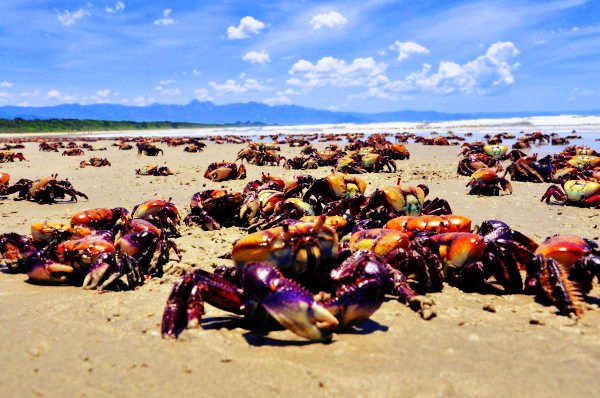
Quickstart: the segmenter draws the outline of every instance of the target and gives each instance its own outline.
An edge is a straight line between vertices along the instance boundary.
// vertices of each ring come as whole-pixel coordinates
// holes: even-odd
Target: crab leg
[[[198,269],[186,275],[176,282],[169,296],[165,310],[163,314],[161,331],[163,337],[177,337],[178,330],[194,325],[200,324],[204,310],[204,301],[220,309],[242,315],[248,312],[242,299],[242,291],[235,285],[224,278],[200,269]]]
[[[69,282],[74,272],[74,268],[70,266],[58,263],[50,259],[33,255],[31,255],[24,260],[27,271],[28,277],[32,280],[43,283],[56,283],[60,284]]]

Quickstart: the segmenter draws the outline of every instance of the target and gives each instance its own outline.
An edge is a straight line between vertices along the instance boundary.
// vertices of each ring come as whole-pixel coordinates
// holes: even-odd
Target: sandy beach
[[[74,286],[47,286],[28,283],[26,274],[14,274],[0,267],[0,397],[190,396],[213,397],[217,396],[446,397],[590,397],[598,395],[600,364],[600,289],[595,289],[580,320],[558,315],[555,307],[542,305],[529,295],[510,295],[465,293],[446,284],[442,292],[433,294],[437,316],[428,322],[391,296],[369,321],[335,337],[330,344],[308,342],[285,330],[257,332],[238,327],[233,317],[208,305],[203,328],[184,330],[177,341],[160,338],[160,322],[166,300],[176,278],[197,266],[209,270],[228,261],[216,258],[230,251],[234,241],[247,234],[237,227],[208,232],[181,224],[177,244],[182,252],[182,262],[170,261],[163,278],[150,280],[136,291],[99,293]],[[132,207],[148,199],[171,199],[185,217],[193,193],[217,187],[238,191],[265,172],[284,177],[307,172],[247,165],[247,180],[213,183],[202,176],[211,161],[232,160],[244,145],[211,143],[200,153],[185,153],[182,148],[159,144],[165,155],[152,158],[109,146],[113,141],[101,141],[109,150],[72,157],[38,151],[37,143],[27,143],[23,152],[28,161],[2,164],[0,170],[11,174],[11,184],[21,178],[38,179],[56,172],[88,196],[89,200],[43,205],[0,197],[0,232],[30,233],[31,224],[41,221],[67,221],[75,212],[98,207]],[[365,174],[368,195],[376,188],[394,184],[399,176],[407,184],[428,184],[431,198],[446,198],[455,213],[470,217],[475,225],[489,219],[501,220],[540,243],[551,234],[566,233],[599,241],[600,210],[540,203],[540,198],[550,184],[513,182],[513,194],[494,197],[467,196],[467,177],[455,174],[460,147],[435,147],[409,143],[410,160],[397,161],[398,173]],[[166,177],[135,176],[135,169],[154,164],[168,166],[176,175]],[[79,169],[79,162],[93,156],[106,157],[113,166]],[[316,178],[328,175],[330,167],[310,171]],[[285,157],[299,153],[298,148],[281,147]]]

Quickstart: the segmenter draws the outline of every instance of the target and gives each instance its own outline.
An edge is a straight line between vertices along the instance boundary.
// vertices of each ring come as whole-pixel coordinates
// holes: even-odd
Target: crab
[[[251,234],[238,241],[234,246],[231,255],[236,268],[220,269],[217,275],[199,269],[181,278],[175,285],[170,295],[163,315],[162,330],[163,337],[176,337],[180,330],[201,322],[205,302],[223,310],[240,315],[259,315],[262,308],[277,321],[298,336],[314,341],[330,341],[332,331],[348,328],[366,320],[380,307],[386,293],[394,288],[395,284],[388,274],[391,267],[378,256],[366,251],[357,251],[338,266],[338,240],[334,229],[324,225],[325,217],[321,216],[316,224],[302,223],[282,226]]]
[[[76,148],[78,149],[71,149],[65,150],[62,154],[62,156],[79,156],[84,155],[84,151],[82,149]]]
[[[512,194],[512,187],[509,181],[502,177],[498,176],[494,170],[487,168],[483,168],[474,172],[466,186],[471,187],[469,194],[492,196],[498,196],[501,187],[503,191],[507,191]]]
[[[71,225],[83,225],[95,230],[107,230],[111,229],[120,221],[126,221],[129,215],[129,211],[123,207],[111,208],[113,209],[105,208],[95,208],[76,213],[71,217],[70,222]]]
[[[560,311],[565,314],[572,313],[579,317],[583,312],[582,297],[591,291],[594,277],[600,278],[600,252],[598,248],[598,244],[590,240],[570,235],[556,235],[545,240],[535,251],[535,258],[527,269],[526,292],[539,294],[546,302],[556,305]]]
[[[91,158],[87,161],[85,160],[80,162],[80,168],[83,168],[88,166],[99,167],[107,166],[111,166],[111,164],[106,158],[102,158],[95,157]]]
[[[362,204],[364,200],[364,193],[366,189],[366,183],[363,179],[340,173],[333,173],[323,178],[317,179],[307,188],[302,197],[303,201],[310,204],[318,215],[325,213],[337,206],[340,205],[340,201],[351,204],[356,203],[355,210],[351,212],[357,217],[360,210],[356,207]]]
[[[283,167],[287,169],[303,170],[306,169],[317,169],[318,165],[317,161],[314,157],[307,155],[303,155],[301,156],[297,156],[293,158],[289,159],[285,161]]]
[[[217,181],[222,181],[234,179],[246,179],[246,169],[244,165],[237,166],[235,162],[214,162],[209,165],[205,173],[204,172],[204,177],[216,182]]]
[[[57,245],[53,244],[31,254],[23,260],[24,266],[29,277],[33,282],[48,284],[81,284],[84,289],[91,289],[96,288],[100,291],[109,288],[119,290],[132,289],[144,283],[144,275],[161,275],[162,268],[156,272],[152,272],[151,260],[158,243],[158,238],[153,231],[147,230],[126,235],[115,242],[103,235],[89,235],[81,239],[65,241]],[[127,277],[126,283],[119,279],[123,276]]]
[[[495,144],[493,145],[486,145],[482,148],[487,155],[492,157],[497,160],[502,160],[507,158],[505,156],[509,148],[505,145]]]
[[[369,153],[367,150],[375,151],[373,148],[368,147],[366,148],[361,148],[361,152],[359,154],[347,155],[345,157],[339,158],[336,167],[337,170],[341,172],[346,172],[354,174],[361,174],[371,172],[387,172],[391,173],[397,170],[394,160],[390,156],[382,155],[373,152]]]
[[[18,191],[20,199],[32,200],[40,204],[44,203],[53,204],[57,199],[61,199],[68,195],[70,196],[72,201],[77,201],[77,196],[83,197],[87,200],[88,198],[85,194],[74,189],[71,183],[67,180],[57,180],[57,173],[39,180],[33,181],[26,179],[22,179],[18,181],[14,185],[7,188],[8,195]]]
[[[216,230],[221,229],[221,226],[229,226],[236,225],[239,220],[240,209],[244,201],[244,195],[239,192],[230,193],[224,190],[219,189],[217,190],[208,190],[195,193],[192,197],[190,205],[191,210],[184,220],[186,225],[193,223],[199,224],[205,230]]]
[[[147,166],[146,166],[141,169],[136,169],[135,171],[136,175],[147,176],[166,176],[173,175],[173,173],[168,167],[164,166],[158,167],[160,166],[154,165],[149,165]]]
[[[15,159],[19,159],[19,161],[23,161],[27,159],[23,156],[23,153],[19,152],[15,153],[14,151],[10,150],[7,151],[0,151],[0,163],[13,162],[14,162]]]
[[[150,222],[158,228],[168,231],[173,235],[177,237],[180,236],[177,227],[181,220],[181,216],[177,207],[171,202],[171,197],[167,200],[157,199],[149,200],[140,204],[135,206],[130,217],[133,219],[142,219]]]
[[[533,182],[539,183],[548,181],[552,170],[548,169],[537,160],[537,154],[530,156],[522,156],[517,158],[515,157],[512,163],[506,169],[504,176],[510,174],[512,181]]]
[[[565,204],[588,207],[600,208],[600,182],[581,180],[569,180],[563,183],[564,192],[556,185],[551,185],[544,194],[541,199],[542,202],[550,203],[551,197]]]
[[[9,174],[4,172],[0,172],[0,195],[6,195],[8,194],[7,189],[8,186],[10,181],[10,176]]]
[[[22,264],[22,260],[34,252],[36,248],[33,240],[29,237],[15,233],[5,233],[0,235],[0,264],[4,265],[12,272],[23,272]]]
[[[450,206],[446,200],[437,198],[425,201],[425,197],[429,194],[429,190],[427,186],[423,184],[416,186],[402,184],[399,178],[396,185],[385,187],[381,189],[376,189],[367,199],[365,205],[361,208],[360,219],[370,218],[369,212],[376,210],[382,206],[387,210],[387,213],[382,221],[385,222],[392,218],[404,215],[411,216],[417,216],[423,214],[430,214],[434,215],[449,214],[452,212]]]

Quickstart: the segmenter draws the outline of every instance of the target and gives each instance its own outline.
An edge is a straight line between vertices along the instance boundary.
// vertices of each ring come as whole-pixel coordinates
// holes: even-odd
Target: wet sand
[[[177,242],[184,260],[167,264],[167,276],[149,281],[136,291],[100,294],[73,286],[45,286],[28,283],[25,274],[12,274],[0,267],[0,396],[22,397],[165,396],[301,396],[512,397],[545,396],[591,397],[598,394],[600,365],[600,300],[592,297],[581,320],[557,315],[557,308],[537,303],[531,295],[501,295],[491,286],[489,294],[468,294],[445,284],[442,293],[430,294],[436,304],[437,317],[429,321],[422,320],[419,315],[390,297],[368,322],[335,337],[331,344],[308,342],[287,331],[250,331],[238,326],[236,318],[207,305],[204,328],[185,330],[177,340],[162,340],[159,329],[165,301],[177,276],[197,266],[208,269],[228,261],[216,258],[230,250],[234,241],[246,234],[237,227],[210,232],[183,225]],[[248,181],[259,178],[262,171],[285,177],[306,172],[248,165],[247,180],[213,183],[202,176],[210,161],[233,160],[243,145],[209,143],[203,153],[185,153],[182,148],[159,144],[165,156],[138,156],[136,151],[119,151],[107,141],[108,150],[72,157],[38,151],[37,144],[29,143],[22,151],[29,161],[2,164],[0,170],[10,174],[12,183],[21,178],[36,179],[54,173],[72,182],[75,188],[87,194],[90,200],[46,205],[0,197],[0,232],[30,233],[30,224],[41,221],[67,221],[73,213],[95,207],[124,207],[129,208],[150,198],[170,198],[186,216],[191,196],[198,191],[222,187],[239,192]],[[397,161],[398,174],[365,174],[368,194],[378,187],[394,184],[399,175],[404,183],[429,185],[431,198],[444,197],[455,212],[472,218],[475,225],[486,219],[499,219],[539,242],[552,234],[569,233],[599,241],[600,210],[544,204],[539,200],[549,184],[512,182],[514,194],[491,197],[467,196],[466,177],[456,175],[459,147],[428,147],[410,144],[411,160]],[[150,164],[166,165],[177,174],[167,177],[136,177],[134,170]],[[113,166],[79,169],[79,162],[92,156],[107,157]],[[309,171],[318,178],[329,174],[329,167]],[[284,157],[299,151],[285,147]]]

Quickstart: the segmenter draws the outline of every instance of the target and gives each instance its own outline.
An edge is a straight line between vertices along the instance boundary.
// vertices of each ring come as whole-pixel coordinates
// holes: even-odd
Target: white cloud
[[[504,86],[512,85],[514,81],[513,72],[520,66],[518,62],[512,63],[514,59],[521,52],[510,42],[496,42],[488,48],[485,55],[479,56],[474,60],[462,65],[449,61],[440,62],[437,72],[432,73],[432,65],[424,64],[422,70],[408,75],[404,80],[391,82],[385,85],[386,90],[397,92],[416,90],[428,91],[440,94],[448,94],[458,92],[469,94],[485,95]]]
[[[578,98],[578,97],[594,95],[594,91],[590,89],[586,88],[582,89],[576,87],[571,90],[567,99],[568,101],[572,101]]]
[[[251,51],[245,54],[243,58],[242,59],[249,62],[254,63],[264,64],[268,62],[270,62],[270,58],[269,53],[264,50],[260,51],[262,52]]]
[[[162,86],[165,85],[171,84],[175,82],[174,80],[162,80],[160,81],[161,85],[153,87],[159,92],[161,96],[177,96],[181,95],[181,93],[180,89],[176,88],[168,89]]]
[[[227,35],[228,39],[232,40],[237,39],[242,39],[249,38],[251,34],[257,34],[267,26],[263,22],[259,21],[254,18],[250,16],[247,16],[242,18],[238,27],[232,26],[228,27],[227,31]]]
[[[10,95],[6,92],[0,92],[0,98],[5,98],[9,96]]]
[[[109,96],[111,92],[111,90],[110,89],[106,89],[104,90],[100,90],[96,92],[96,96],[103,98],[105,98]]]
[[[257,80],[253,79],[247,79],[242,83],[238,84],[235,80],[229,78],[225,83],[221,84],[214,82],[209,83],[212,88],[220,95],[227,94],[237,94],[244,93],[250,91],[269,91],[272,89],[270,87],[260,84]]]
[[[60,101],[64,103],[70,103],[75,101],[77,97],[74,95],[64,94],[62,93],[58,90],[51,90],[47,92],[47,99],[49,100],[53,100]]]
[[[201,71],[197,69],[193,69],[192,72],[192,73],[194,76],[198,76],[202,74],[202,72]]]
[[[289,71],[289,75],[301,75],[301,77],[294,77],[287,80],[288,84],[306,87],[310,87],[325,86],[329,85],[337,87],[366,86],[373,86],[388,82],[388,80],[383,74],[387,66],[383,63],[377,64],[371,57],[367,58],[357,58],[351,64],[347,64],[344,60],[339,60],[332,57],[324,57],[315,64],[305,60],[301,60],[295,63]]]
[[[327,27],[332,28],[342,26],[347,24],[348,20],[343,16],[335,11],[331,11],[330,13],[326,14],[319,14],[313,17],[310,22],[312,26],[312,31],[318,30],[323,27]]]
[[[155,99],[153,98],[146,98],[143,96],[139,96],[133,100],[133,103],[138,106],[142,106],[149,105],[155,102]]]
[[[290,105],[293,103],[292,102],[288,97],[281,95],[274,98],[267,99],[263,101],[266,104],[271,106],[280,105]]]
[[[401,61],[407,58],[412,54],[428,54],[430,50],[414,42],[404,42],[396,41],[390,48],[399,52],[397,60]]]
[[[60,15],[62,14],[57,15],[57,17],[61,24],[68,27],[72,26],[77,20],[82,18],[85,16],[87,16],[91,15],[89,12],[81,8],[73,13],[69,12],[71,11],[65,10],[64,14]]]
[[[172,9],[165,9],[163,12],[163,18],[154,21],[153,23],[156,25],[168,25],[172,24],[176,22],[176,20],[172,19],[170,16],[172,12]]]
[[[8,88],[13,86],[14,85],[6,80],[5,80],[1,82],[0,83],[0,87]]]
[[[117,1],[114,6],[115,7],[107,6],[104,10],[108,13],[115,13],[121,11],[125,9],[125,5],[123,2],[119,1]]]
[[[202,101],[212,101],[213,97],[211,96],[206,88],[202,88],[194,90],[194,95],[197,100]]]
[[[177,82],[174,80],[160,80],[160,85],[164,86],[167,85]]]

